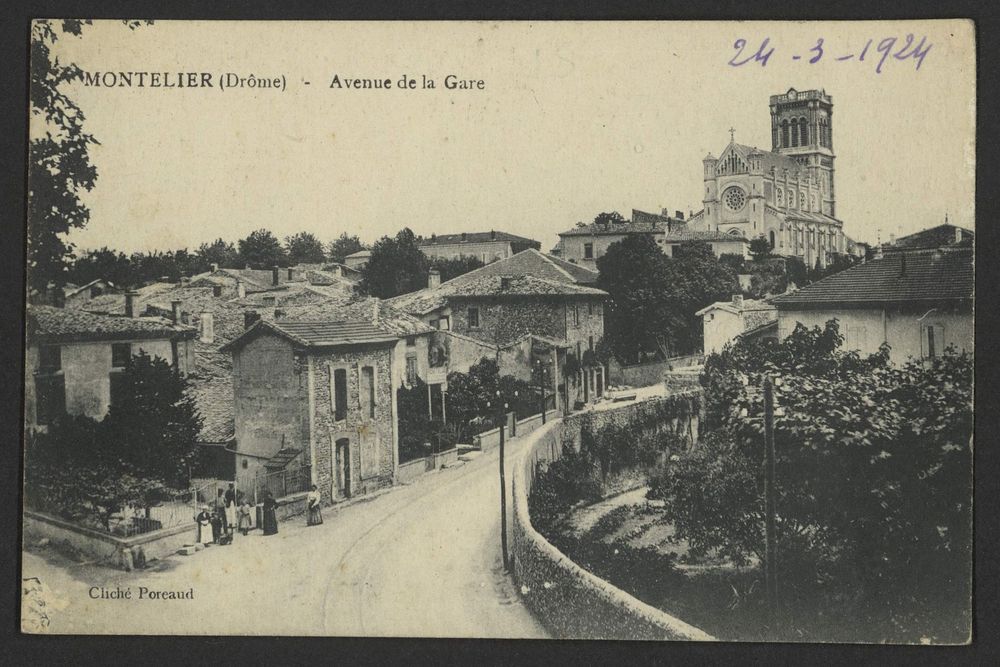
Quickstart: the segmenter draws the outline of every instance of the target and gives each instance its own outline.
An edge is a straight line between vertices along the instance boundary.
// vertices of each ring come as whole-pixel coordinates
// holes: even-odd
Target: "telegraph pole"
[[[765,507],[765,578],[768,609],[773,631],[777,618],[776,536],[775,522],[776,508],[775,485],[774,404],[774,391],[772,377],[766,376],[764,382],[765,473],[764,477]]]
[[[505,473],[504,457],[505,441],[506,411],[506,405],[501,398],[499,389],[497,390],[498,404],[498,409],[500,413],[499,434],[499,468],[501,503],[501,539],[502,557],[504,569],[509,571],[509,564],[507,540]]]

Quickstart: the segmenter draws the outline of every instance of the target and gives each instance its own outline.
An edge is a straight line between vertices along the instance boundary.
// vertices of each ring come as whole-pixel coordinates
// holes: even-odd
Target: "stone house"
[[[761,335],[765,337],[776,337],[777,308],[766,301],[745,299],[740,295],[733,295],[731,301],[714,303],[696,312],[703,322],[703,354],[720,353],[726,345],[748,335]]]
[[[683,243],[691,241],[703,241],[710,244],[715,255],[733,254],[745,257],[749,256],[749,241],[741,235],[734,235],[708,230],[694,230],[685,222],[683,213],[679,211],[673,216],[653,214],[633,209],[631,221],[619,224],[607,223],[592,223],[578,226],[560,233],[560,241],[552,252],[562,259],[595,271],[597,259],[605,254],[611,245],[631,235],[642,234],[650,235],[665,254],[672,257],[675,250]]]
[[[485,356],[499,358],[502,373],[529,380],[540,362],[547,368],[546,381],[558,396],[558,405],[562,406],[591,401],[602,395],[607,382],[604,368],[593,355],[604,334],[603,311],[606,293],[592,286],[598,277],[594,272],[530,248],[441,284],[432,272],[428,288],[390,299],[391,306],[417,317],[439,331],[432,339],[446,359],[449,371],[465,371]],[[567,383],[565,371],[568,359],[572,371]]]
[[[808,327],[823,326],[829,319],[838,319],[845,350],[855,350],[864,355],[875,353],[883,343],[889,343],[892,363],[902,363],[910,358],[919,359],[939,356],[949,347],[969,353],[974,351],[974,303],[975,277],[973,247],[957,246],[897,251],[855,266],[800,289],[771,299],[778,311],[778,334],[780,339],[787,337],[799,322]]]
[[[237,475],[254,475],[276,457],[310,466],[310,476],[327,501],[366,493],[394,483],[398,462],[398,428],[395,390],[406,382],[411,360],[418,369],[416,343],[430,334],[432,329],[405,315],[398,316],[376,298],[341,306],[301,306],[274,320],[248,318],[247,331],[221,349],[232,354]]]
[[[101,420],[115,401],[119,378],[131,357],[141,351],[168,361],[186,375],[196,368],[193,340],[198,333],[194,328],[160,317],[138,317],[132,302],[134,295],[128,294],[128,314],[121,316],[100,315],[74,309],[29,305],[27,309],[25,376],[25,417],[27,428],[45,427],[61,414],[82,415]]]
[[[114,285],[109,281],[99,278],[79,286],[67,284],[62,288],[62,301],[61,305],[64,307],[75,308],[85,307],[88,302],[97,297],[110,293],[114,293],[117,291]]]
[[[455,259],[465,256],[475,257],[485,264],[510,257],[518,253],[531,248],[538,250],[542,246],[539,242],[512,234],[492,230],[488,232],[465,232],[454,234],[432,234],[429,238],[418,237],[417,244],[421,251],[430,259]]]

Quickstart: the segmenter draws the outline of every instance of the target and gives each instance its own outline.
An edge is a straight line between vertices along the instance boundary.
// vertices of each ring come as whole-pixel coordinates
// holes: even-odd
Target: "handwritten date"
[[[875,74],[881,74],[886,63],[890,58],[899,61],[912,60],[915,64],[915,69],[919,70],[933,45],[927,42],[926,36],[921,36],[918,43],[913,34],[907,34],[904,38],[892,37],[885,37],[876,42],[874,38],[868,39],[860,52],[841,52],[835,55],[833,50],[827,46],[825,38],[819,37],[805,53],[790,53],[790,58],[795,61],[805,60],[810,64],[816,64],[825,58],[840,62],[855,60],[859,62],[871,61],[875,63]],[[749,45],[747,40],[741,37],[734,42],[733,48],[736,52],[728,62],[731,67],[740,67],[755,63],[765,68],[778,51],[777,47],[772,45],[769,37],[764,38],[755,50]]]

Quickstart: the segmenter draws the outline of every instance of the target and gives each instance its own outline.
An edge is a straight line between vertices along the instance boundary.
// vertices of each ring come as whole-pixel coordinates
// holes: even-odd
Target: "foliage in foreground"
[[[941,641],[963,641],[968,630],[971,528],[972,359],[966,355],[950,355],[897,367],[889,366],[887,349],[869,357],[839,350],[842,340],[835,320],[822,329],[800,327],[781,344],[742,343],[708,358],[702,381],[706,390],[708,433],[696,451],[666,465],[652,482],[650,496],[668,501],[664,517],[675,525],[677,538],[686,540],[694,554],[713,552],[741,565],[764,559],[762,480],[763,439],[761,382],[766,374],[779,379],[775,400],[780,409],[775,424],[777,496],[778,568],[784,603],[790,607],[825,605],[829,613],[854,616],[858,628],[878,628],[876,640],[914,641],[925,635]]]
[[[195,462],[197,437],[203,423],[187,390],[187,381],[164,360],[141,353],[131,359],[123,374],[118,402],[101,422],[82,416],[66,416],[48,427],[48,431],[29,434],[26,446],[25,475],[26,506],[53,513],[64,518],[108,528],[111,515],[130,505],[145,506],[159,499],[167,489],[181,487],[188,482],[189,466]]]

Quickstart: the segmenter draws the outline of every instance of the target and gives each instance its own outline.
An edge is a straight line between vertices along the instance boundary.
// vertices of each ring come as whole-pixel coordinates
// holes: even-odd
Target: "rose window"
[[[726,189],[723,194],[723,200],[726,207],[732,211],[739,211],[744,208],[746,201],[746,194],[740,187],[733,186]]]

